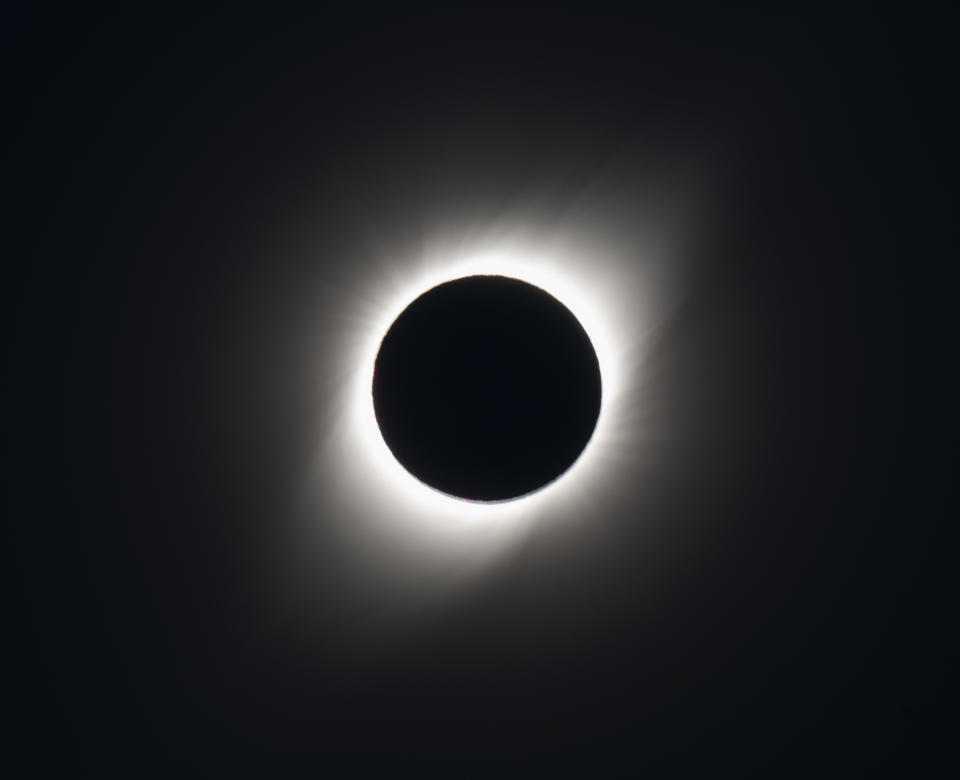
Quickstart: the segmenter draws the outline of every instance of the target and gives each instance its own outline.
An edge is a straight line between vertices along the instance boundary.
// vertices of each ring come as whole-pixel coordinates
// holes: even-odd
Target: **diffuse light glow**
[[[564,236],[547,238],[517,231],[505,238],[501,232],[495,240],[439,241],[416,258],[403,258],[392,264],[393,273],[372,264],[366,274],[367,288],[357,311],[348,320],[355,331],[346,335],[335,374],[344,378],[332,403],[346,412],[325,438],[318,466],[325,504],[337,507],[336,517],[325,522],[337,524],[339,537],[375,555],[379,565],[399,566],[404,559],[416,569],[429,561],[457,560],[460,572],[487,561],[548,516],[552,524],[581,519],[602,503],[611,483],[623,469],[623,452],[631,447],[633,406],[637,397],[635,383],[643,357],[645,340],[659,314],[653,302],[654,287],[650,264],[638,255],[641,247],[605,247]],[[382,339],[398,315],[419,295],[441,283],[471,275],[502,275],[537,285],[565,305],[581,323],[596,351],[604,387],[601,408],[594,434],[578,460],[559,478],[538,491],[510,501],[490,503],[464,501],[439,492],[418,481],[398,463],[384,441],[374,415],[371,387],[373,367]]]

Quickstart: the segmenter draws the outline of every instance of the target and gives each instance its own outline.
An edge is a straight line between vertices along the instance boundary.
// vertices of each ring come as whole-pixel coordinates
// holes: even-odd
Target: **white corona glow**
[[[352,543],[354,557],[358,541],[368,566],[422,572],[429,563],[455,562],[459,574],[488,562],[548,516],[551,523],[578,522],[600,503],[614,480],[622,480],[624,451],[636,445],[631,408],[638,394],[625,386],[634,383],[643,358],[645,338],[656,318],[649,264],[637,255],[637,246],[611,248],[555,234],[552,239],[515,233],[490,240],[438,241],[415,257],[397,258],[354,271],[363,292],[349,304],[353,310],[341,312],[343,323],[336,353],[338,382],[326,404],[346,412],[325,435],[319,465],[325,507],[335,506],[339,537]],[[585,329],[598,357],[602,384],[601,410],[591,439],[575,463],[555,481],[530,494],[503,502],[470,502],[439,492],[419,481],[397,461],[385,443],[375,419],[372,395],[373,367],[383,338],[400,313],[421,294],[445,282],[472,275],[500,275],[528,282],[546,291],[568,308]]]

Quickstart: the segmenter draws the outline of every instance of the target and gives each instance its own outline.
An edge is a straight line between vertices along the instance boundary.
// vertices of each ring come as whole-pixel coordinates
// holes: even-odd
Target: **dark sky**
[[[335,768],[385,773],[411,765],[563,769],[586,775],[667,770],[708,774],[897,768],[931,777],[953,760],[940,677],[949,655],[934,637],[946,615],[945,574],[932,563],[927,517],[938,512],[935,496],[916,497],[917,462],[901,454],[930,413],[908,401],[907,385],[930,356],[909,334],[922,311],[933,222],[943,211],[937,162],[934,106],[948,91],[936,20],[853,13],[615,12],[450,7],[435,13],[370,9],[294,16],[218,12],[98,12],[77,8],[3,11],[8,239],[15,385],[26,391],[12,415],[28,432],[13,477],[27,492],[10,549],[24,628],[15,632],[16,743],[40,765],[59,762],[127,776],[185,766]],[[309,394],[307,376],[324,375],[331,348],[311,353],[311,328],[364,292],[358,270],[375,246],[409,247],[436,224],[467,230],[499,220],[518,199],[535,219],[559,221],[584,190],[599,186],[605,216],[621,227],[646,219],[675,186],[710,186],[684,268],[684,289],[649,356],[656,435],[643,479],[621,479],[595,509],[604,532],[546,533],[511,553],[438,612],[366,633],[368,604],[333,575],[310,598],[279,598],[286,563],[274,553],[287,529],[293,489],[317,445],[316,413],[334,419],[346,412]],[[346,565],[334,546],[316,554],[318,571]],[[338,522],[320,490],[317,524]]]

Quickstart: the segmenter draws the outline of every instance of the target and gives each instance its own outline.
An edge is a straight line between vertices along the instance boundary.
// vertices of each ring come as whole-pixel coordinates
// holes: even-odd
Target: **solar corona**
[[[494,564],[532,534],[561,532],[590,522],[621,491],[626,470],[636,471],[643,421],[633,392],[646,352],[648,335],[663,311],[664,288],[654,271],[658,256],[647,240],[594,240],[589,231],[520,229],[505,224],[473,235],[438,233],[418,245],[360,261],[319,335],[330,350],[316,363],[325,410],[340,410],[320,420],[322,435],[300,498],[303,535],[297,543],[338,551],[340,566],[385,604],[411,603],[414,591],[439,599]]]

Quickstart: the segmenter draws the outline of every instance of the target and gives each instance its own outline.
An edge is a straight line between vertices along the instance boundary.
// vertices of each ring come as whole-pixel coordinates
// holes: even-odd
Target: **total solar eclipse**
[[[397,461],[415,478],[443,493],[472,501],[503,501],[529,494],[554,481],[576,461],[594,432],[601,406],[601,378],[598,360],[589,337],[573,314],[560,302],[540,288],[517,279],[486,275],[465,277],[436,286],[421,295],[402,312],[385,334],[375,362],[372,392],[375,416],[385,442]]]

